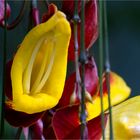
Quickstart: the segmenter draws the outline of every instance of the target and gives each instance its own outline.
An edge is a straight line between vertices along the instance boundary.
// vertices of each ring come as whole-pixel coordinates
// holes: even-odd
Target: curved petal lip
[[[21,111],[26,113],[31,114],[44,111],[53,107],[57,104],[62,94],[63,89],[66,76],[67,60],[69,40],[70,40],[71,32],[70,26],[63,13],[59,11],[56,11],[56,12],[48,21],[37,26],[30,31],[25,38],[21,44],[14,58],[11,71],[13,101],[8,103],[12,105],[12,108],[18,111]],[[39,62],[40,67],[36,69],[42,68],[40,59],[40,48],[45,44],[42,44],[46,41],[43,39],[52,39],[54,42],[55,54],[51,69],[47,70],[50,68],[50,64],[46,60],[46,69],[43,69],[47,72],[50,71],[49,75],[44,74],[42,80],[45,76],[45,83],[43,80],[43,84],[41,87],[38,92],[32,93],[31,92],[31,83],[32,69],[34,69],[34,64],[35,66]],[[44,53],[43,50],[41,53]],[[63,56],[62,54],[63,51]]]

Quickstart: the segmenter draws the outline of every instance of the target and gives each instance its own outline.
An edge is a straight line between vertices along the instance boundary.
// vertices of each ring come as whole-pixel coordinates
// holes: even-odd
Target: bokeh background
[[[113,1],[107,1],[108,26],[109,32],[109,41],[110,51],[111,69],[121,75],[125,80],[132,90],[132,92],[131,96],[134,96],[139,95],[140,91],[140,1],[117,1],[111,0]],[[31,18],[29,14],[30,12],[30,6],[28,3],[27,8],[25,14],[22,21],[21,22],[16,28],[7,32],[7,61],[12,58],[17,48],[17,47],[21,42],[28,31],[29,27],[29,22]],[[21,6],[22,5],[22,1],[14,0],[10,0],[9,3],[11,7],[12,12],[8,22],[13,21],[18,14]],[[0,49],[1,47],[0,54],[0,90],[1,88],[2,89],[1,85],[2,79],[2,73],[3,75],[2,68],[3,55],[2,52],[4,39],[3,36],[3,31],[4,31],[0,26]],[[14,135],[16,131],[16,129],[12,129],[7,123],[5,128],[9,131],[6,131],[6,138],[14,138]],[[97,63],[98,63],[98,46],[96,42],[91,50],[91,54],[92,52],[94,56]],[[42,12],[47,10],[44,4],[41,0],[39,0],[39,7]],[[61,5],[58,0],[56,3]],[[0,95],[2,94],[1,89],[0,91]],[[1,103],[1,99],[0,97],[0,101]],[[27,2],[30,3],[30,1]]]

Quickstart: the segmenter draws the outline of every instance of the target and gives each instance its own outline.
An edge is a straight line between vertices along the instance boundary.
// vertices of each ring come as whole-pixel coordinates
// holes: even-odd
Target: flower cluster
[[[68,75],[67,72],[67,65],[69,61],[73,61],[75,56],[74,53],[74,31],[72,18],[74,13],[74,1],[63,0],[61,10],[60,12],[54,4],[49,4],[48,12],[43,15],[42,19],[42,23],[34,27],[25,37],[12,60],[7,63],[6,76],[7,74],[6,81],[5,93],[7,97],[7,101],[5,103],[5,118],[11,125],[22,128],[26,138],[28,138],[29,127],[30,128],[32,139],[80,139],[80,130],[81,124],[79,120],[79,114],[80,110],[79,106],[80,102],[79,86],[76,81],[76,71]],[[87,60],[85,66],[85,102],[87,117],[86,117],[88,133],[88,139],[100,139],[102,135],[101,126],[101,107],[100,87],[97,67],[94,58],[91,56],[87,56]],[[113,119],[114,134],[115,138],[126,138],[139,137],[139,130],[136,129],[137,123],[135,120],[138,120],[140,111],[138,107],[140,103],[138,102],[139,96],[138,96],[113,108]],[[90,47],[91,47],[98,37],[98,17],[97,0],[90,0],[85,2],[85,24],[84,28],[85,32],[85,48],[88,53]],[[110,72],[110,88],[111,106],[115,105],[127,99],[130,94],[131,90],[120,76],[113,72]],[[107,83],[104,72],[102,77],[103,93],[103,100],[104,112],[109,108],[108,99]],[[106,125],[106,134],[108,137],[109,129],[108,119],[109,115],[106,111],[105,114],[104,121]],[[78,44],[80,41],[80,23],[78,23]],[[78,13],[81,14],[81,2],[78,0]],[[126,137],[124,133],[118,134],[119,129],[123,127]],[[133,115],[130,113],[128,108],[137,115]],[[81,66],[79,63],[79,74],[81,71]],[[132,109],[132,106],[136,106],[135,110]],[[0,15],[0,20],[4,19]],[[130,123],[129,127],[127,127],[127,123]],[[114,117],[118,116],[115,121]],[[130,102],[133,103],[130,107]],[[80,49],[78,49],[79,53]]]

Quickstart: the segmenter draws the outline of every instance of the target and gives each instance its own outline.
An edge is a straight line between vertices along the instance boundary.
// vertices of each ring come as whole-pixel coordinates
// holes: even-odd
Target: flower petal
[[[88,134],[88,140],[97,140],[101,139],[102,134],[101,123],[101,116],[99,116],[87,122]],[[78,127],[73,130],[70,134],[65,137],[65,139],[79,139],[81,138],[80,133],[80,129],[81,125],[78,126]],[[105,115],[104,119],[104,123],[106,126],[107,119],[107,115]]]
[[[72,105],[74,106],[69,106],[62,108],[57,111],[56,112],[53,117],[52,124],[54,131],[56,135],[57,139],[63,139],[68,135],[77,127],[80,125],[79,120],[79,106],[77,105]]]
[[[30,31],[25,38],[21,44],[15,56],[13,61],[11,73],[12,85],[13,101],[9,102],[15,110],[25,112],[31,114],[44,111],[44,110],[49,109],[55,106],[58,102],[62,94],[63,89],[66,75],[67,60],[68,46],[70,38],[71,32],[69,24],[65,18],[65,16],[61,11],[57,11],[48,21],[37,26]],[[36,78],[35,80],[40,80],[39,84],[35,91],[32,91],[33,82],[37,82],[32,80]],[[38,71],[38,75],[34,74],[34,71]],[[46,59],[46,66],[44,66],[44,62]],[[41,74],[43,78],[38,78]],[[43,59],[45,56],[45,60]]]
[[[9,104],[5,104],[5,118],[8,123],[13,126],[18,127],[27,127],[33,124],[39,119],[43,116],[44,112],[37,113],[33,114],[29,114],[22,112],[17,111],[13,109],[9,106],[7,105]]]
[[[98,85],[98,76],[97,67],[95,62],[93,58],[94,57],[89,57],[88,60],[87,64],[85,66],[85,87],[87,91],[91,96],[95,96],[97,91]],[[59,106],[58,104],[59,107],[63,107],[70,104],[70,99],[74,90],[74,88],[76,80],[76,76],[75,72],[71,74],[66,81],[65,84],[64,90],[61,98],[59,102]]]
[[[45,139],[56,139],[56,137],[54,131],[52,127],[52,119],[53,115],[54,114],[50,113],[50,111],[46,111],[46,112],[42,119],[43,123],[43,132]]]
[[[114,105],[119,103],[126,99],[130,94],[131,90],[126,84],[124,80],[119,76],[116,74],[112,72],[110,74],[110,93],[111,101],[111,105]],[[98,96],[93,99],[93,103],[87,102],[89,103],[86,103],[87,110],[88,114],[88,118],[86,119],[91,120],[93,118],[94,118],[100,114],[101,112],[101,104],[100,106],[101,101],[100,96]],[[108,109],[108,97],[106,89],[106,81],[103,81],[103,104],[104,110]]]
[[[48,12],[43,14],[42,19],[42,23],[46,22],[49,18],[53,16],[53,14],[57,11],[57,7],[52,3],[53,4],[49,4],[48,7]]]
[[[114,139],[125,139],[129,140],[134,139],[140,139],[140,96],[136,96],[136,97],[131,98],[124,102],[112,108],[113,125]],[[107,122],[107,127],[106,125],[105,133],[106,139],[109,139],[109,122]]]
[[[62,108],[55,113],[52,121],[52,125],[57,138],[58,139],[80,139],[80,128],[79,115],[79,107],[78,105],[76,106],[68,106],[64,108]],[[88,135],[88,139],[97,139],[101,138],[101,118],[100,116],[98,117],[93,119],[88,122],[87,121]],[[107,120],[107,117],[105,114],[105,124]]]
[[[115,105],[121,102],[127,98],[129,97],[131,91],[130,87],[128,87],[126,83],[120,76],[113,72],[111,72],[110,75],[110,87],[111,99],[112,105]],[[105,79],[103,82],[104,92],[104,94],[107,94],[107,84]]]

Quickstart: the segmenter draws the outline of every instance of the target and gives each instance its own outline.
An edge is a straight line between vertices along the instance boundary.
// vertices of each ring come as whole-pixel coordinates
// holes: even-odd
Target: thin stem
[[[44,2],[48,10],[49,5],[49,1],[48,0],[44,0]]]
[[[39,11],[37,7],[37,0],[32,0],[32,15],[34,23],[34,26],[38,25],[40,23],[39,16]]]
[[[113,131],[112,116],[112,109],[111,105],[110,90],[110,65],[109,52],[109,48],[108,37],[108,33],[107,18],[107,12],[106,5],[106,1],[104,1],[104,23],[105,37],[105,69],[106,75],[107,89],[108,96],[109,110],[109,116],[110,114],[109,118],[110,134],[110,140],[113,140]]]
[[[16,134],[15,139],[19,140],[22,132],[22,127],[19,127]]]
[[[6,12],[6,0],[5,0],[4,5],[4,20],[5,24],[4,31],[4,38],[3,53],[3,72],[2,77],[3,75],[2,88],[2,102],[1,107],[2,105],[1,112],[1,123],[0,136],[1,138],[4,134],[4,115],[5,115],[4,111],[5,97],[5,92],[4,94],[5,87],[5,83],[6,69],[6,53],[7,39],[7,30],[6,25],[7,21]]]
[[[84,85],[85,81],[85,67],[86,59],[85,44],[85,38],[84,27],[85,21],[84,23],[85,17],[85,12],[84,1],[82,0],[81,3],[81,10],[82,8],[81,13],[81,33],[80,37],[81,35],[80,46],[80,56],[79,60],[81,64],[81,100],[80,105],[81,109],[80,107],[81,111],[80,115],[81,129],[81,138],[82,140],[84,139],[88,139],[88,133],[86,123],[86,115],[85,100],[85,83]]]
[[[102,81],[103,67],[103,29],[102,31],[103,25],[102,27],[103,23],[102,25],[103,21],[102,20],[103,1],[101,0],[99,2],[99,76],[100,90],[101,105],[101,116],[102,128],[102,132],[103,140],[105,139],[104,128],[104,116],[103,101],[103,90]]]
[[[18,16],[16,18],[12,23],[8,24],[4,22],[0,25],[1,26],[4,28],[5,28],[5,24],[6,24],[6,28],[9,30],[10,30],[14,28],[19,24],[22,19],[25,12],[26,6],[27,1],[25,0],[24,0],[20,11]]]
[[[77,25],[80,21],[80,18],[78,14],[78,1],[77,0],[73,3],[75,4],[74,8],[75,6],[74,13],[73,21],[74,25],[74,40],[75,54],[75,62],[76,76],[76,84],[79,84],[81,81],[79,69],[78,54],[79,45],[78,44],[78,30]]]

